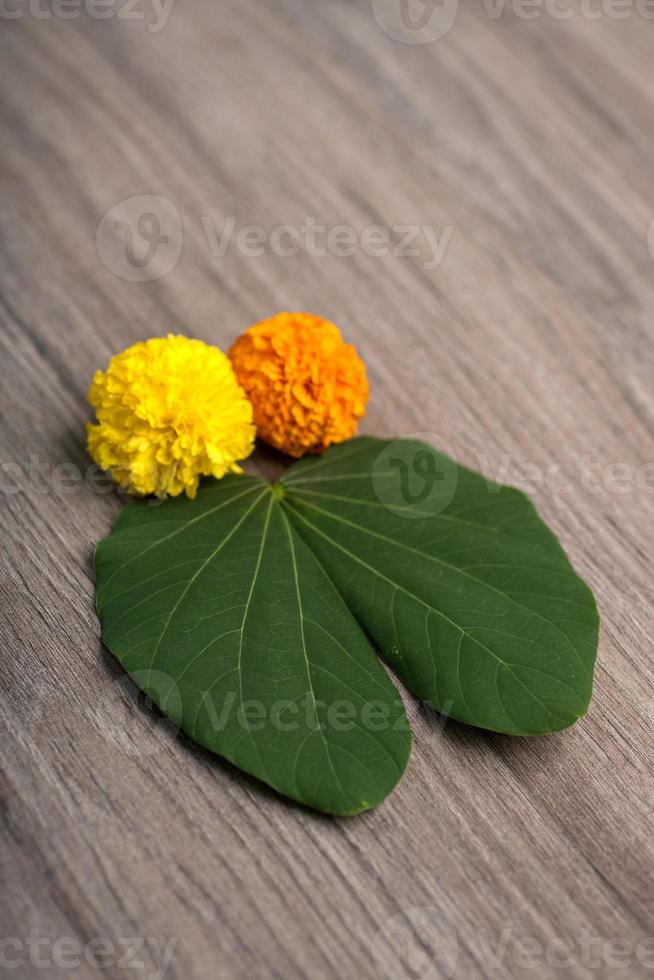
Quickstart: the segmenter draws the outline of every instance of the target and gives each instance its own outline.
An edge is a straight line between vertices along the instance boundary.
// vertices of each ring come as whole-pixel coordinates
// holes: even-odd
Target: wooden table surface
[[[654,545],[654,264],[647,237],[654,212],[654,25],[639,8],[596,1],[559,18],[548,8],[467,0],[401,10],[398,0],[221,0],[176,0],[171,9],[150,1],[79,11],[12,0],[0,18],[2,261],[0,265],[3,526],[2,577],[3,869],[0,970],[20,977],[329,978],[645,977],[654,975],[652,787],[652,552]],[[367,361],[373,394],[362,431],[383,436],[421,432],[465,464],[527,489],[596,594],[603,621],[595,693],[589,714],[570,731],[545,738],[514,739],[443,721],[404,692],[416,742],[404,781],[379,809],[352,819],[329,819],[288,802],[167,730],[100,644],[90,555],[122,504],[94,479],[85,450],[86,390],[94,370],[131,342],[173,330],[226,346],[244,327],[281,309],[306,309],[333,318]],[[250,467],[271,473],[278,463],[260,450]]]

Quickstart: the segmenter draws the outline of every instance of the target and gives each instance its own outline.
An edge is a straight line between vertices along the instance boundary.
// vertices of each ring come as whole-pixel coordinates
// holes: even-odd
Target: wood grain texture
[[[640,16],[525,20],[510,9],[490,18],[481,2],[461,2],[452,30],[433,44],[399,44],[380,30],[368,1],[177,0],[164,29],[150,32],[146,20],[24,17],[0,21],[0,206],[3,232],[0,289],[4,543],[2,565],[3,937],[94,938],[178,938],[167,978],[306,978],[446,977],[458,947],[455,978],[652,976],[654,955],[632,952],[620,971],[603,945],[615,937],[632,947],[654,934],[652,871],[652,552],[654,545],[654,265],[646,240],[654,209],[652,187],[654,75],[653,24]],[[331,317],[358,346],[369,366],[373,397],[363,431],[379,435],[425,433],[462,462],[527,488],[597,596],[603,624],[594,698],[589,715],[569,732],[531,740],[510,739],[447,723],[406,696],[416,742],[405,780],[380,809],[352,820],[326,819],[292,805],[171,733],[144,704],[100,643],[93,601],[92,550],[122,505],[116,493],[95,493],[55,468],[68,461],[85,471],[85,392],[94,370],[129,343],[173,329],[226,346],[241,328],[280,309],[305,309]],[[247,254],[232,243],[223,257],[213,255],[205,231],[232,216],[243,225],[300,226],[308,215],[324,227],[420,224],[453,231],[441,265],[427,270],[422,256]],[[176,207],[183,229],[183,254],[166,276],[146,282],[128,282],[105,267],[96,248],[96,230],[105,213],[126,197],[160,194]],[[405,935],[411,974],[374,959],[374,935],[403,935],[390,918],[415,906],[432,908],[442,934],[429,974],[424,969],[435,936]],[[158,956],[147,943],[134,965],[37,967],[26,953],[12,976],[117,977],[154,975]],[[529,971],[516,959],[519,938],[553,944]],[[578,944],[583,929],[599,940],[590,963]],[[251,468],[272,473],[279,460],[259,452]],[[506,941],[500,965],[489,954]]]

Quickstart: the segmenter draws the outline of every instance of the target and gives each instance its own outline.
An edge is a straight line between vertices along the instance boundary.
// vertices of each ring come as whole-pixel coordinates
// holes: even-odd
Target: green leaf
[[[363,437],[333,448],[320,458],[304,458],[273,487],[258,478],[234,476],[204,483],[194,502],[179,498],[156,505],[146,500],[123,509],[112,532],[96,549],[97,603],[105,644],[152,699],[190,737],[291,798],[330,813],[352,814],[380,803],[401,777],[410,753],[411,738],[401,699],[374,652],[379,650],[413,692],[440,711],[474,725],[515,734],[541,734],[569,726],[586,710],[591,694],[599,620],[591,593],[575,574],[557,541],[521,492],[491,484],[414,439],[387,442]]]
[[[105,643],[153,700],[188,736],[289,797],[327,812],[348,815],[375,805],[389,793],[404,772],[412,740],[401,700],[365,636],[324,571],[289,520],[280,503],[278,491],[257,478],[235,476],[205,483],[194,502],[179,498],[154,507],[148,500],[123,509],[111,534],[96,549],[97,603]]]
[[[574,571],[557,540],[521,492],[489,482],[415,439],[386,443],[363,437],[332,451],[317,462],[304,460],[284,474],[285,504],[296,527],[333,580],[360,624],[412,692],[435,708],[472,725],[517,735],[543,734],[566,728],[586,712],[590,700],[600,621],[592,594]]]

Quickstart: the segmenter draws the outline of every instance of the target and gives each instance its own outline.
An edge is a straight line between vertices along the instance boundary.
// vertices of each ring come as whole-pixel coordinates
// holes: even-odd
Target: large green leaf
[[[402,703],[370,643],[382,653],[412,691],[439,710],[474,725],[516,734],[547,733],[570,725],[588,708],[599,621],[591,593],[575,574],[561,548],[522,493],[493,485],[419,442],[361,438],[333,448],[322,457],[299,461],[273,487],[258,478],[235,476],[205,483],[194,502],[178,498],[153,507],[147,500],[123,509],[112,532],[96,549],[97,603],[105,644],[161,709],[193,739],[290,797],[327,812],[349,815],[379,803],[400,779],[410,752],[411,739]]]
[[[290,797],[330,813],[351,814],[375,805],[389,793],[404,771],[412,739],[401,701],[369,642],[321,566],[291,524],[275,489],[257,478],[233,476],[204,484],[194,502],[179,498],[155,507],[145,501],[123,509],[111,534],[96,549],[97,603],[105,643],[153,700],[193,739]]]
[[[593,595],[574,571],[558,542],[521,491],[499,486],[456,464],[419,440],[403,440],[386,443],[364,437],[327,454],[320,462],[302,461],[284,475],[285,502],[294,523],[336,585],[364,630],[413,692],[435,708],[472,725],[517,735],[542,734],[568,727],[584,714],[590,701],[599,623]]]

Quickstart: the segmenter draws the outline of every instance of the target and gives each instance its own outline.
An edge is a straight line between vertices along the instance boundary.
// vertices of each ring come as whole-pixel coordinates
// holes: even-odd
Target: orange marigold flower
[[[331,444],[343,441],[355,433],[358,421],[364,414],[369,392],[365,366],[353,346],[344,342],[339,330],[333,323],[312,314],[284,312],[250,327],[234,343],[229,352],[237,379],[252,402],[255,425],[262,439],[293,457],[322,452]]]

